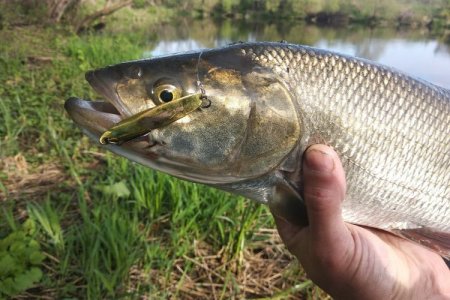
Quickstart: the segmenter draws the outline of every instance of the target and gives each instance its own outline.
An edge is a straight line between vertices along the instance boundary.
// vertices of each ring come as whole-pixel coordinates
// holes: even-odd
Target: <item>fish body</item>
[[[88,102],[77,98],[66,101],[66,108],[71,116],[91,137],[98,139],[101,133],[119,121],[161,104],[165,100],[168,91],[177,97],[202,92],[212,104],[207,108],[201,108],[163,128],[158,128],[145,135],[121,145],[107,145],[110,150],[140,163],[183,179],[206,184],[242,195],[268,205],[299,224],[307,224],[307,218],[301,196],[301,158],[306,148],[312,144],[321,143],[332,146],[341,158],[347,177],[347,195],[343,205],[343,218],[348,222],[383,229],[430,246],[446,257],[450,257],[450,91],[369,61],[309,47],[282,43],[240,43],[217,49],[205,50],[152,59],[129,62],[89,72],[85,77],[97,91],[105,96],[115,109],[106,103]]]

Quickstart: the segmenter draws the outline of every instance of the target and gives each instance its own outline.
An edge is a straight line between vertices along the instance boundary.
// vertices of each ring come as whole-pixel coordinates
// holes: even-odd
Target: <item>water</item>
[[[450,41],[443,34],[433,33],[426,29],[371,28],[358,26],[349,26],[338,28],[313,26],[302,23],[293,23],[271,24],[260,22],[236,21],[226,20],[221,22],[209,20],[187,20],[181,19],[175,22],[151,29],[157,37],[156,42],[151,43],[144,56],[155,56],[204,48],[218,47],[237,41],[278,41],[285,40],[292,43],[308,45],[331,50],[350,55],[366,58],[398,69],[419,78],[450,89]]]

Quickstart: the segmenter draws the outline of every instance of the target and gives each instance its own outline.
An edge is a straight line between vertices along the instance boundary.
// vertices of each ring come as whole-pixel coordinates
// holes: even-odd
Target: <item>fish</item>
[[[303,153],[311,145],[319,143],[331,146],[341,158],[347,181],[347,194],[341,208],[345,222],[384,230],[426,246],[446,258],[450,258],[450,91],[386,66],[366,60],[312,47],[281,42],[240,42],[213,49],[206,49],[122,63],[86,72],[86,80],[105,100],[93,101],[72,97],[66,101],[65,107],[72,120],[97,143],[104,133],[120,127],[121,133],[129,131],[126,138],[120,138],[114,143],[103,142],[105,148],[140,164],[182,179],[215,187],[269,205],[273,211],[296,225],[307,226],[308,218],[302,196],[301,163]],[[168,122],[157,109],[179,99],[194,99],[192,95],[197,95],[196,105]],[[154,120],[143,120],[147,114],[160,119],[162,126],[154,126]],[[207,105],[200,105],[200,98],[207,101]],[[141,131],[133,133],[138,123]]]

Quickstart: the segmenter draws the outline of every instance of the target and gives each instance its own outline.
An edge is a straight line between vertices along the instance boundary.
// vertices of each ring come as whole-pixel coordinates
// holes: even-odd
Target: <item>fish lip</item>
[[[119,112],[114,105],[106,101],[94,101],[86,100],[75,97],[68,98],[64,105],[65,110],[67,111],[73,121],[84,130],[90,133],[89,135],[98,139],[106,131],[119,122],[124,118]],[[149,133],[135,138],[120,145],[129,146],[140,143],[146,143],[145,147],[147,150],[151,148],[157,148],[165,145],[165,143],[157,140]]]
[[[98,135],[99,135],[112,126],[122,120],[122,117],[117,110],[111,103],[103,101],[91,101],[82,99],[75,97],[71,97],[65,101],[64,107],[73,121],[82,128],[90,131]]]
[[[71,97],[65,102],[64,107],[67,111],[71,111],[77,107],[91,108],[93,110],[103,113],[113,114],[121,116],[120,115],[120,114],[116,108],[110,102],[100,101],[96,101],[84,100],[80,98],[76,97]]]
[[[122,75],[110,68],[101,68],[103,69],[92,70],[85,73],[85,78],[94,90],[105,98],[109,102],[114,106],[121,116],[129,116],[132,114],[127,107],[123,103],[118,95],[116,91],[116,87]]]

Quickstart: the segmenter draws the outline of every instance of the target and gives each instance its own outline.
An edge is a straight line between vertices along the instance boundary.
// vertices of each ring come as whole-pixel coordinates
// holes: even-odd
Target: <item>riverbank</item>
[[[312,24],[320,26],[336,26],[361,25],[371,27],[393,27],[416,28],[425,27],[431,29],[450,29],[450,20],[446,16],[438,15],[426,15],[400,14],[391,18],[375,15],[364,15],[346,12],[336,12],[322,11],[315,13],[309,13],[305,15],[292,15],[294,14],[285,15],[274,13],[252,11],[245,14],[227,15],[229,14],[219,15],[212,14],[215,17],[221,18],[244,19],[261,19],[273,22],[277,22],[281,19],[285,21],[293,20],[298,21],[303,21],[308,24]]]
[[[192,6],[192,11],[200,16],[222,18],[243,19],[264,20],[272,22],[277,22],[291,20],[301,20],[311,24],[341,26],[348,24],[358,24],[370,26],[382,26],[444,28],[450,29],[450,2],[443,0],[431,0],[426,3],[418,0],[408,1],[349,1],[337,0],[331,1],[309,0],[302,1],[288,0],[264,1],[237,1],[207,1],[210,5],[196,5],[194,0]]]
[[[11,297],[33,299],[52,298],[105,299],[148,297],[154,299],[180,298],[191,299],[237,298],[328,299],[326,295],[309,281],[280,241],[267,208],[244,199],[200,185],[190,184],[145,168],[105,151],[87,138],[69,119],[63,108],[64,100],[71,96],[95,99],[99,98],[84,80],[84,73],[90,69],[142,57],[145,52],[154,49],[156,39],[169,41],[197,41],[202,45],[214,46],[219,37],[221,43],[262,37],[266,40],[285,40],[307,44],[323,41],[355,41],[362,55],[370,52],[374,43],[367,36],[378,42],[374,53],[383,53],[383,38],[400,38],[409,40],[442,39],[442,31],[422,27],[414,31],[354,25],[317,27],[286,18],[287,22],[269,22],[264,19],[250,25],[244,21],[251,16],[236,19],[222,18],[194,20],[190,17],[182,18],[176,8],[147,6],[142,7],[125,8],[99,21],[103,28],[95,27],[76,33],[68,19],[56,26],[44,24],[37,14],[33,22],[26,22],[26,11],[21,16],[4,14],[0,39],[0,100],[0,258],[11,258],[0,262],[0,298]],[[439,51],[448,51],[444,44]]]
[[[270,1],[252,0],[187,0],[182,2],[171,0],[152,1],[134,0],[120,0],[116,2],[104,1],[83,2],[75,8],[68,8],[56,23],[70,26],[76,32],[91,30],[97,31],[112,26],[116,29],[133,27],[138,28],[148,27],[154,24],[164,24],[181,17],[247,20],[274,23],[284,23],[292,21],[300,21],[321,26],[337,26],[360,25],[372,27],[401,27],[418,28],[423,27],[433,30],[450,30],[450,2],[446,0],[429,0],[425,2],[418,0],[401,0],[393,1],[381,0],[355,1],[335,0],[331,1],[313,0],[274,0]],[[46,4],[35,5],[33,0],[18,1],[14,0],[7,1],[0,0],[0,29],[5,26],[20,26],[44,24],[51,25],[57,24],[48,19],[49,13]],[[49,2],[58,0],[42,0]]]

